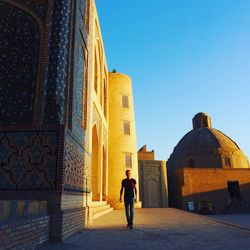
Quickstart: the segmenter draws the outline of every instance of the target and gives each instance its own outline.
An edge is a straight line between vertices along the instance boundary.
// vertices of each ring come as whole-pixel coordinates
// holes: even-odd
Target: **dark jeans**
[[[125,207],[125,211],[127,220],[127,222],[129,225],[133,225],[134,213],[134,198],[124,198]]]

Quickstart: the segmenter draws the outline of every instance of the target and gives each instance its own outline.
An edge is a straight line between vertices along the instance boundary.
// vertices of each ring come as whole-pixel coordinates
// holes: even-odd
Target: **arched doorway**
[[[94,201],[99,201],[100,199],[100,193],[98,189],[99,185],[99,156],[98,151],[99,141],[98,139],[97,128],[95,124],[92,129],[92,179],[91,177],[92,199]]]

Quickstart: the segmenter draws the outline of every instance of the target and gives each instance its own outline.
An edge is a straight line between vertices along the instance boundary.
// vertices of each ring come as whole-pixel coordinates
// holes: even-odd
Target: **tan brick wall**
[[[154,150],[150,151],[147,151],[147,148],[145,144],[141,149],[138,150],[138,160],[153,160],[155,159],[154,154]]]
[[[123,203],[119,203],[119,195],[122,179],[126,178],[125,174],[125,170],[130,168],[132,176],[137,182],[137,186],[139,185],[138,166],[136,136],[136,132],[132,86],[132,81],[129,76],[119,73],[109,73],[109,84],[108,88],[109,96],[109,127],[108,168],[108,201],[114,209],[123,209]],[[124,134],[123,123],[125,121],[130,122],[130,135]],[[124,108],[122,105],[122,96],[124,95],[128,96],[129,102],[129,108]],[[125,155],[131,155],[131,167],[126,166]],[[139,189],[138,191],[138,199],[139,197]]]
[[[186,210],[188,201],[192,201],[196,203],[202,200],[207,200],[211,202],[213,207],[214,212],[223,213],[227,211],[227,199],[229,195],[227,187],[227,181],[239,181],[242,198],[248,200],[250,203],[250,169],[221,169],[209,168],[203,169],[185,168],[177,171],[175,177],[176,184],[175,188],[175,192],[170,195],[176,195],[175,200],[176,206]]]
[[[208,168],[204,169],[197,169],[183,168],[184,180],[184,185],[182,189],[182,195],[185,196],[192,194],[219,190],[222,189],[227,189],[227,181],[239,181],[240,185],[246,184],[250,182],[250,169],[246,170],[247,169],[217,169],[213,168],[209,169]]]
[[[138,160],[154,160],[154,151],[148,152],[142,152],[138,151]]]

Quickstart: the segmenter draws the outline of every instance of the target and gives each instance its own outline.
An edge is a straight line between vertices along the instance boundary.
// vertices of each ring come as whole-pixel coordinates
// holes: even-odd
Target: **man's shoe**
[[[131,226],[129,225],[131,224],[127,224],[127,227]]]
[[[133,229],[133,225],[132,224],[128,226],[130,227],[128,228]]]

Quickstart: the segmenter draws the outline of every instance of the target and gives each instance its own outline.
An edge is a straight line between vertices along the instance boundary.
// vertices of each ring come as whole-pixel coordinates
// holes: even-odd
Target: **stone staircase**
[[[96,202],[91,202],[90,209],[91,213],[91,217],[93,221],[94,220],[112,211],[113,211],[113,207],[112,209],[109,204],[105,201],[100,202],[98,201]]]

